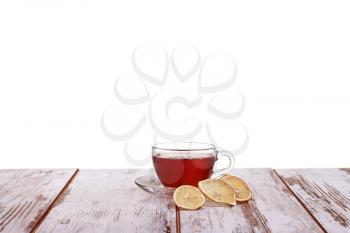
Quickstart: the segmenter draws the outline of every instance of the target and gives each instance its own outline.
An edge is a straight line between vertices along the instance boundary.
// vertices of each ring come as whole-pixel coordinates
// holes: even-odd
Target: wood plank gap
[[[61,195],[65,193],[65,192],[76,176],[79,172],[79,167],[74,173],[55,198],[48,207],[42,216],[41,219],[39,219],[30,232],[31,233],[35,233],[38,228],[47,216]]]
[[[320,227],[325,233],[329,233],[326,230],[313,214],[311,212],[307,207],[297,195],[284,180],[278,173],[275,169],[272,169],[274,173],[278,176],[285,185],[295,197],[298,201],[303,207],[306,211]]]
[[[178,207],[176,205],[176,233],[181,233],[181,226],[180,215],[180,211]]]

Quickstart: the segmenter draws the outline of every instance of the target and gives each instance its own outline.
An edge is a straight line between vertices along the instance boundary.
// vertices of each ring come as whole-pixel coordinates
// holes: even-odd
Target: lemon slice
[[[228,175],[226,174],[225,176],[220,179],[223,181],[232,187],[233,187],[236,193],[236,200],[240,202],[250,200],[252,196],[252,193],[250,188],[247,183],[243,180],[235,176]]]
[[[216,202],[229,204],[232,205],[236,205],[236,197],[234,189],[229,185],[223,181],[222,180],[214,179],[208,179],[206,180],[200,181],[198,184],[199,189],[210,199]]]
[[[184,209],[194,210],[200,208],[205,202],[205,198],[203,194],[201,193],[199,189],[193,186],[188,185],[184,185],[179,187],[174,191],[173,198],[177,206]]]

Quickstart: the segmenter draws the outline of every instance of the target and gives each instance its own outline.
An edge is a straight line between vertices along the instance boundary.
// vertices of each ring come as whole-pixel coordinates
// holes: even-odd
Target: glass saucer
[[[136,178],[134,182],[139,188],[148,193],[150,193],[159,197],[170,198],[167,196],[172,196],[174,191],[175,191],[175,188],[169,188],[162,185],[159,180],[156,176],[153,170],[150,170],[144,175]],[[227,207],[230,205],[215,202],[207,198],[206,197],[206,201],[205,206],[216,207]]]
[[[159,194],[172,195],[175,189],[176,188],[171,188],[165,187],[161,184],[159,180],[155,175],[153,171],[151,170],[144,175],[136,178],[134,182],[135,182],[136,185],[144,191],[153,194]]]

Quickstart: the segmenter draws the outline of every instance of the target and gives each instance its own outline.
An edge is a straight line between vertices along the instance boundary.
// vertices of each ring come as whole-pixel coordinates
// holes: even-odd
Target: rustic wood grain
[[[147,193],[139,189],[134,183],[135,178],[145,173],[145,170],[81,170],[66,190],[61,196],[37,230],[37,232],[56,232],[73,233],[82,232],[86,233],[91,232],[164,232],[176,232],[176,211],[170,196],[155,196]]]
[[[0,170],[0,232],[12,233],[30,232],[33,228],[46,212],[50,205],[76,171],[76,169],[52,170],[46,169],[44,170]]]
[[[350,232],[350,169],[293,169],[289,170],[278,170],[276,171],[295,194],[304,205],[323,227],[329,232],[335,232],[339,233],[344,232]]]
[[[233,207],[215,207],[207,205],[196,211],[188,211],[180,210],[181,227],[182,233],[191,232],[259,232],[290,232],[294,233],[299,232],[303,233],[306,232],[323,232],[322,228],[316,223],[310,215],[298,201],[288,188],[283,183],[274,171],[270,169],[234,169],[232,174],[240,177],[247,181],[251,187],[253,192],[253,198],[249,202],[243,203]]]

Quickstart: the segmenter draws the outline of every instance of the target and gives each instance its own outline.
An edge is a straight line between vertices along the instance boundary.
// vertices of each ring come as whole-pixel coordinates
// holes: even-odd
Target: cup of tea
[[[233,154],[227,151],[221,150],[219,151],[215,145],[207,143],[191,142],[174,142],[170,143],[159,143],[152,146],[152,157],[154,169],[161,183],[166,187],[176,188],[182,185],[190,185],[197,186],[199,181],[207,179],[213,176],[218,176],[229,171],[233,168],[235,160]],[[214,169],[214,163],[221,157],[228,157],[228,163],[227,167],[215,170]]]

